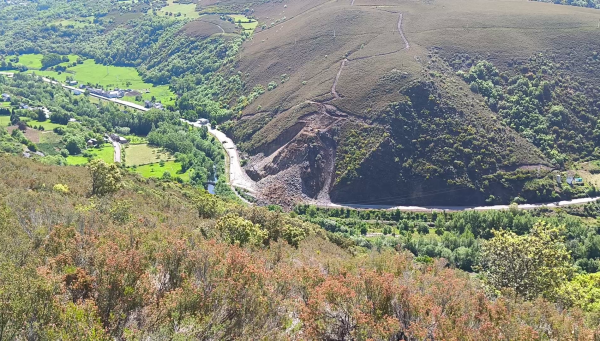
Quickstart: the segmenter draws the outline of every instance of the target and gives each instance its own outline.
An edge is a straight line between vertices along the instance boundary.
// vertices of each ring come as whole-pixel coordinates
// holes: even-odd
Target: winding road
[[[193,126],[198,127],[206,126],[209,133],[221,142],[228,155],[230,163],[229,186],[242,188],[252,193],[256,191],[256,183],[246,173],[241,166],[237,148],[233,141],[222,132],[212,128],[209,124],[202,124],[198,122],[192,122],[182,119],[181,121]],[[340,204],[331,203],[323,205],[323,204],[316,205],[321,207],[336,208],[373,209],[412,211],[420,212],[437,211],[456,211],[475,210],[479,211],[496,210],[502,210],[510,208],[510,205],[481,206],[404,206],[382,205]],[[591,197],[564,201],[534,204],[524,204],[517,206],[521,209],[532,209],[545,207],[552,208],[572,205],[583,204],[600,200],[600,197]],[[94,96],[136,109],[144,111],[148,111],[148,109],[134,103],[116,99],[112,99],[99,96]],[[121,162],[121,145],[117,142],[109,139],[114,148],[114,162]],[[343,68],[348,60],[344,58],[332,89],[332,94],[337,95],[336,89],[337,81]],[[64,88],[71,90],[79,90],[79,89],[45,78],[41,78],[45,81],[54,84],[59,84]],[[401,13],[398,25],[401,34],[408,50],[409,45],[401,30],[402,13]]]
[[[229,158],[230,163],[229,172],[229,182],[231,186],[242,188],[250,192],[255,192],[255,183],[246,173],[241,166],[238,152],[236,146],[233,141],[222,132],[212,128],[209,124],[202,124],[198,122],[191,122],[181,118],[181,121],[198,128],[205,126],[208,128],[208,132],[221,142]]]

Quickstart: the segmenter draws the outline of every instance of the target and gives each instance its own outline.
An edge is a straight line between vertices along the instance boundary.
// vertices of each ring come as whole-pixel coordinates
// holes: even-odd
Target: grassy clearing
[[[40,54],[26,54],[24,55],[20,55],[19,57],[19,61],[16,63],[13,62],[13,64],[26,66],[29,69],[41,69],[42,65],[41,61],[44,55]],[[6,57],[5,58],[6,62],[9,62],[11,58],[15,57],[13,56],[8,56]]]
[[[185,181],[189,181],[189,171],[183,174],[178,174],[181,170],[181,165],[179,162],[171,161],[164,162],[164,166],[162,166],[158,163],[151,164],[137,167],[133,168],[128,168],[132,171],[141,175],[145,177],[154,177],[158,178],[162,177],[165,172],[169,172],[172,177],[179,177]]]
[[[93,19],[83,18],[81,19],[71,19],[61,20],[54,22],[51,24],[60,25],[64,27],[68,26],[72,26],[75,28],[83,28],[88,26],[93,25]]]
[[[108,163],[114,163],[114,151],[112,145],[106,145],[100,148],[94,148],[86,150],[92,155],[92,159],[100,159]],[[70,165],[84,165],[88,163],[89,159],[83,155],[79,155],[73,156],[71,155],[67,157],[67,163]]]
[[[132,145],[126,145],[125,150],[126,158],[125,156],[126,165],[131,167],[132,166],[138,166],[155,163],[162,161],[169,161],[174,160],[173,156],[169,153],[165,152],[158,148],[152,147],[146,144],[134,144]]]
[[[196,7],[196,4],[181,4],[177,3],[173,0],[169,0],[167,6],[162,8],[157,11],[157,15],[165,16],[171,13],[174,18],[179,12],[181,14],[180,18],[197,18],[200,16],[198,12],[195,11]]]
[[[233,20],[234,18],[235,23],[240,25],[245,31],[253,32],[257,26],[258,25],[258,21],[251,19],[250,19],[243,15],[229,15]]]
[[[9,107],[11,106],[10,102],[0,102],[0,107],[4,108]]]
[[[27,122],[28,125],[33,126],[39,126],[37,127],[43,126],[44,130],[48,131],[52,130],[57,127],[64,127],[64,125],[59,124],[51,122],[52,121],[48,120],[41,122],[29,119],[23,119],[23,121]]]
[[[144,137],[142,137],[134,135],[126,135],[122,137],[126,138],[129,142],[129,144],[127,145],[143,144],[147,143],[147,139]]]
[[[144,82],[135,68],[131,67],[126,67],[108,66],[97,64],[94,60],[88,59],[81,64],[68,68],[66,72],[60,73],[52,71],[38,71],[35,73],[45,76],[54,78],[59,81],[64,82],[67,76],[71,76],[80,83],[87,84],[97,85],[109,88],[135,89],[142,93],[143,100],[150,100],[153,96],[165,105],[174,104],[176,96],[170,91],[168,85],[153,86],[152,84]],[[132,102],[136,102],[134,97],[126,97],[123,99]],[[143,101],[137,101],[138,104],[143,104]]]

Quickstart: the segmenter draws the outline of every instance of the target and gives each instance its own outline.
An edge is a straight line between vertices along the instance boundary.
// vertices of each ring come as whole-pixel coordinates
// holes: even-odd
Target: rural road
[[[192,122],[182,119],[180,119],[184,122],[193,126],[198,127],[206,126],[208,128],[208,132],[216,138],[220,142],[221,142],[227,153],[230,161],[230,172],[229,177],[231,186],[239,187],[251,192],[255,192],[255,183],[246,173],[242,168],[240,164],[239,154],[233,141],[222,132],[215,129],[211,128],[210,124],[203,125],[203,124],[196,122]]]
[[[207,123],[208,132],[220,141],[227,152],[230,162],[230,185],[242,188],[251,192],[255,192],[255,183],[246,173],[241,167],[239,155],[236,147],[232,140],[222,132],[212,128]],[[336,204],[332,203],[325,205],[317,205],[321,207],[338,208],[375,209],[413,211],[421,211],[425,212],[434,210],[441,211],[445,210],[452,211],[479,210],[477,211],[494,210],[501,210],[508,209],[510,205],[480,206],[430,206],[426,207],[414,206],[371,205],[349,204]],[[526,204],[518,205],[522,209],[531,209],[545,207],[552,208],[587,203],[595,201],[600,199],[600,197],[595,197],[591,198],[584,198],[558,202],[534,204]],[[109,99],[99,96],[95,96],[120,104],[144,111],[148,111],[148,109],[136,104],[116,99]],[[110,140],[115,150],[115,162],[121,162],[121,150],[119,142]],[[409,45],[401,30],[402,13],[398,25],[398,27],[408,49]],[[181,119],[184,122],[196,127],[202,127],[202,124]],[[45,81],[54,84],[60,84],[47,78],[41,78]],[[75,90],[76,88],[61,84],[65,88],[71,90]],[[346,61],[344,60],[338,73],[338,77]],[[332,90],[335,91],[335,83]]]
[[[404,206],[382,205],[371,205],[349,204],[336,204],[332,203],[327,205],[317,205],[321,207],[336,208],[372,209],[391,210],[395,210],[419,212],[444,211],[459,211],[474,210],[478,211],[499,210],[509,209],[510,205],[478,206]],[[532,209],[545,207],[552,208],[589,203],[600,199],[600,197],[593,197],[591,198],[583,198],[557,202],[533,204],[525,204],[517,205],[521,209]]]
[[[121,145],[119,142],[112,140],[113,139],[109,137],[109,141],[110,141],[114,149],[114,162],[117,163],[121,163]]]

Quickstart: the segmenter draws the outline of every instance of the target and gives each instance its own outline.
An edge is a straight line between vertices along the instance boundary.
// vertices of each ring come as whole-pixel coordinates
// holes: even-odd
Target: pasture
[[[140,166],[148,164],[156,163],[162,161],[170,161],[175,159],[170,153],[164,151],[159,148],[152,147],[147,144],[129,144],[125,146],[125,162],[126,166],[130,167],[135,166]]]
[[[258,21],[245,17],[247,16],[241,15],[229,15],[234,21],[235,23],[240,25],[243,29],[245,31],[252,33],[258,25]]]
[[[99,148],[92,148],[85,150],[92,155],[91,159],[100,159],[107,163],[114,163],[114,150],[111,144],[106,144]],[[86,165],[89,161],[88,157],[81,155],[77,155],[75,156],[71,155],[67,157],[67,165]]]
[[[191,19],[197,18],[200,16],[198,12],[196,12],[196,4],[192,3],[193,4],[182,4],[178,3],[173,0],[169,0],[166,6],[157,11],[157,15],[165,16],[171,13],[174,18],[179,13],[181,14],[180,18],[193,18]]]
[[[25,66],[29,69],[33,69],[38,70],[42,68],[42,64],[41,61],[44,55],[40,54],[25,54],[23,55],[18,56],[18,62],[13,62],[14,65],[21,65]],[[5,56],[5,61],[8,62],[16,56],[7,56],[6,58]]]
[[[189,171],[183,174],[178,174],[181,170],[181,163],[174,161],[166,161],[162,167],[159,163],[150,164],[137,167],[133,167],[127,168],[132,171],[141,175],[148,178],[150,177],[154,177],[158,178],[162,177],[165,172],[169,172],[172,177],[179,177],[185,181],[189,181]]]
[[[66,72],[58,72],[45,70],[41,71],[35,70],[36,74],[55,79],[60,82],[65,82],[68,75],[71,76],[81,84],[90,84],[94,86],[98,85],[107,88],[118,88],[125,89],[130,88],[139,91],[142,95],[143,101],[135,101],[135,97],[125,97],[124,100],[137,103],[142,105],[144,100],[150,100],[153,96],[164,105],[174,104],[176,96],[170,90],[168,85],[163,85],[155,86],[152,84],[144,82],[135,68],[131,67],[127,67],[109,66],[98,64],[92,59],[87,59],[83,63],[68,68]],[[42,55],[35,55],[22,55],[19,60],[24,60],[30,65],[37,65],[34,61],[38,59],[40,68]],[[77,56],[73,55],[69,55],[69,63],[64,62],[65,66],[77,60]]]

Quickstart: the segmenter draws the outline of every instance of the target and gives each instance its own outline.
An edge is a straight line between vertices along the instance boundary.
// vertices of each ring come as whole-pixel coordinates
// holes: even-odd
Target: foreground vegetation
[[[432,338],[455,339],[591,339],[598,337],[597,320],[576,307],[561,309],[548,298],[523,296],[519,291],[490,292],[485,287],[495,282],[482,281],[450,267],[443,260],[425,264],[406,252],[390,249],[374,250],[355,256],[341,238],[291,216],[261,208],[249,208],[215,198],[203,191],[173,183],[148,181],[133,177],[114,177],[118,169],[95,163],[92,168],[47,166],[17,157],[1,156],[0,169],[5,176],[0,181],[0,238],[3,242],[0,260],[1,329],[3,338],[75,339],[204,338],[233,339],[423,339]],[[575,280],[568,289],[587,294],[597,285],[589,278]]]

